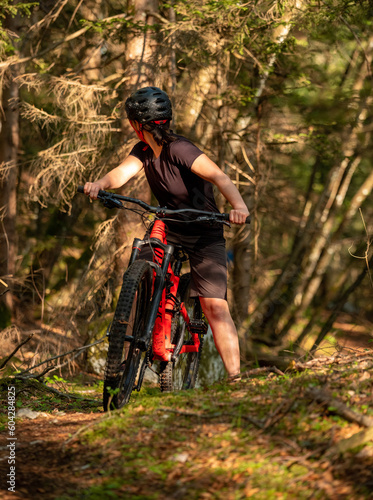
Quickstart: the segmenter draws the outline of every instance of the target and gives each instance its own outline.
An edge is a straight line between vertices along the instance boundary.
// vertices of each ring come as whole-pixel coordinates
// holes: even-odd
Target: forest
[[[373,170],[371,166],[372,72],[371,1],[251,1],[244,3],[228,1],[156,2],[151,0],[131,3],[77,1],[3,2],[1,21],[2,128],[0,137],[1,213],[0,239],[1,319],[2,337],[11,344],[32,330],[38,342],[38,355],[61,353],[61,345],[83,345],[105,331],[117,285],[123,273],[133,237],[142,235],[143,227],[139,216],[111,212],[76,195],[78,185],[98,178],[121,161],[136,141],[125,117],[123,101],[139,86],[155,85],[169,92],[175,109],[172,129],[192,140],[229,175],[242,194],[252,214],[251,227],[233,227],[225,232],[230,257],[229,300],[239,332],[244,359],[284,353],[303,355],[345,344],[350,337],[368,341],[372,331],[372,302],[371,251]],[[152,196],[143,177],[122,189],[122,193],[150,201]],[[230,210],[223,199],[219,199],[220,209]]]
[[[0,7],[0,72],[1,76],[0,139],[0,367],[3,376],[30,370],[35,374],[67,378],[82,373],[101,381],[105,362],[105,337],[134,236],[143,236],[144,223],[135,212],[110,210],[76,192],[79,185],[95,180],[119,164],[137,141],[125,115],[124,101],[137,88],[154,85],[169,93],[174,111],[172,130],[192,140],[233,180],[251,212],[251,225],[225,228],[229,262],[228,300],[239,335],[243,370],[275,368],[284,373],[288,367],[337,355],[356,356],[370,351],[373,332],[373,254],[372,247],[373,215],[372,191],[373,115],[373,0],[169,0],[41,0],[34,2],[2,0]],[[143,175],[124,186],[119,193],[156,204]],[[230,211],[228,203],[217,194],[219,210]],[[196,494],[184,498],[221,498]]]

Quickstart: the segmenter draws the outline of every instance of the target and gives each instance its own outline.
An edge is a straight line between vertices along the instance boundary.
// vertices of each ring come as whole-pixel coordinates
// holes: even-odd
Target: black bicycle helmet
[[[125,109],[129,120],[136,121],[142,124],[153,121],[160,120],[170,120],[172,117],[172,107],[171,102],[167,94],[157,87],[144,87],[133,93],[125,102]]]

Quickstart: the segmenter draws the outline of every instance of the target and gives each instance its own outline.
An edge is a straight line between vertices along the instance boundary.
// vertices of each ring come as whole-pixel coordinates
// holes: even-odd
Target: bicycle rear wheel
[[[136,341],[143,331],[147,319],[152,287],[152,270],[148,262],[143,260],[138,260],[133,263],[124,274],[122,286],[109,334],[109,344],[105,372],[103,398],[104,410],[120,408],[129,401],[133,389],[135,385],[141,359],[145,354],[136,345]]]
[[[203,344],[203,337],[200,335],[200,344],[198,352],[181,353],[175,362],[160,362],[159,384],[162,392],[168,392],[194,388],[197,380],[198,373]],[[188,273],[181,277],[178,290],[178,299],[184,303],[191,320],[202,320],[202,310],[200,305],[199,298],[190,298],[190,274]],[[171,342],[176,345],[180,342],[190,342],[192,338],[186,326],[183,318],[179,311],[172,320],[171,338]]]

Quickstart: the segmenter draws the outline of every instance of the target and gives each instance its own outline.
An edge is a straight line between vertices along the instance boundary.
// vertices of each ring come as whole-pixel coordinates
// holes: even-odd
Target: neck
[[[156,158],[158,158],[160,155],[162,151],[163,146],[159,146],[154,139],[152,134],[149,132],[144,130],[143,132],[147,143],[151,148],[153,151]]]

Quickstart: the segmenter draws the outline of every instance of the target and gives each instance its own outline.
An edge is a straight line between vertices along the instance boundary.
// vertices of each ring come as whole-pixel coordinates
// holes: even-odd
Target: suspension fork
[[[154,289],[149,313],[143,333],[139,338],[137,342],[139,348],[143,351],[147,350],[153,330],[156,330],[156,324],[159,332],[161,332],[161,325],[163,325],[163,320],[165,312],[165,286],[168,272],[172,270],[170,264],[174,249],[174,246],[166,244],[165,229],[165,225],[161,220],[156,220],[150,235],[151,243],[154,250],[154,255],[153,260],[156,265],[154,268],[154,274],[153,285]],[[132,253],[136,256],[140,247],[139,240],[134,240],[134,247],[136,245]],[[161,359],[168,360],[169,355],[160,350]]]
[[[173,271],[169,259],[166,268],[165,259],[166,255],[162,247],[156,247],[154,259],[158,264],[162,262],[162,267],[165,273],[165,281],[163,284],[161,298],[158,311],[153,330],[153,350],[154,358],[164,361],[171,361],[171,326],[176,300],[176,296],[180,278],[180,272],[181,266],[178,266],[178,276]],[[150,237],[159,239],[164,245],[166,241],[164,222],[157,220],[154,225]]]

